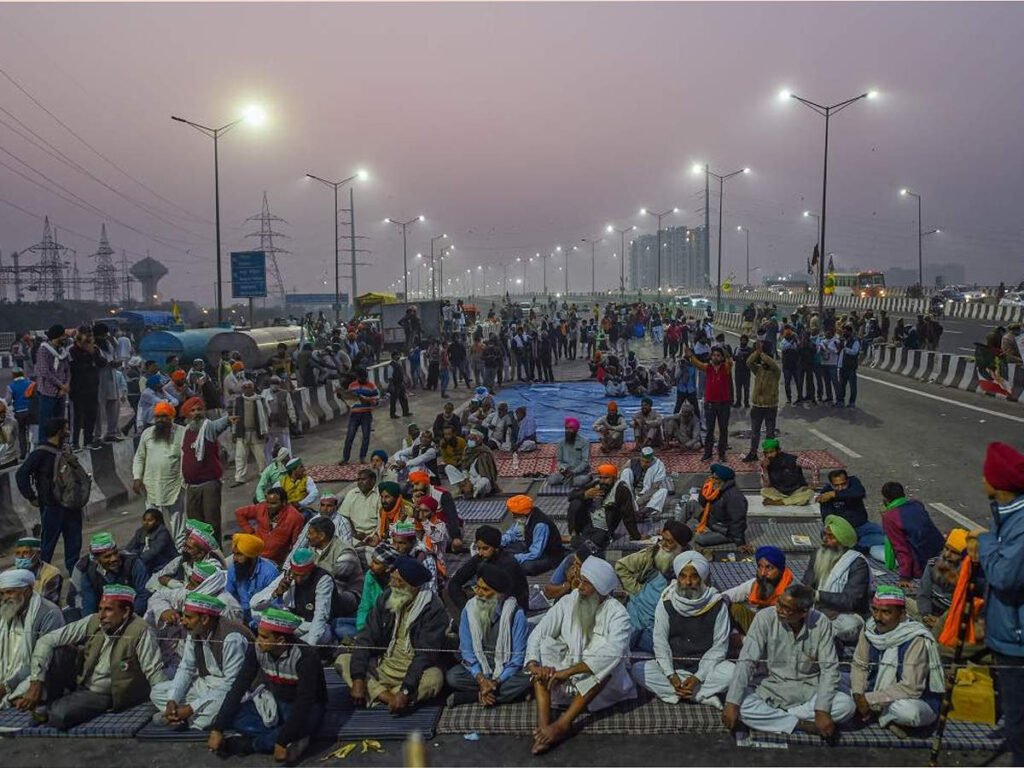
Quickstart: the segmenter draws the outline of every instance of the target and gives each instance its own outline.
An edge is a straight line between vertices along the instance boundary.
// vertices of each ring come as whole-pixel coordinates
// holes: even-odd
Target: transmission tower
[[[103,305],[114,305],[118,303],[118,274],[112,258],[114,253],[108,241],[105,224],[102,224],[98,251],[90,256],[96,259],[96,266],[93,279],[94,299]]]
[[[131,282],[132,278],[129,269],[129,264],[126,251],[122,250],[121,264],[120,268],[123,287],[122,303],[126,306],[130,306],[132,300],[131,291]]]
[[[81,301],[81,284],[82,280],[80,274],[77,262],[77,253],[73,251],[73,264],[71,272],[70,287],[71,297],[73,301]]]
[[[63,257],[68,248],[60,244],[52,234],[48,216],[44,220],[44,228],[43,239],[38,243],[26,249],[31,252],[39,255],[39,262],[35,269],[39,276],[37,288],[37,298],[42,301],[51,300],[59,302],[65,300],[65,286]]]
[[[277,258],[278,254],[291,255],[290,251],[274,246],[274,238],[283,239],[289,237],[273,229],[275,224],[288,224],[285,220],[271,214],[266,192],[264,190],[261,214],[247,218],[245,222],[259,222],[260,230],[246,235],[247,238],[260,238],[260,244],[259,249],[265,252],[269,261],[268,267],[269,271],[268,280],[269,293],[276,294],[279,298],[281,308],[285,308],[285,291]]]

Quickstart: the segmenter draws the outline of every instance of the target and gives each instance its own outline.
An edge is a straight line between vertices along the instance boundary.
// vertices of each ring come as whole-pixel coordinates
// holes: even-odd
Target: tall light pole
[[[782,100],[795,99],[825,118],[824,151],[822,196],[822,204],[820,214],[819,253],[818,273],[819,281],[819,296],[818,307],[819,317],[824,317],[824,263],[826,256],[825,244],[826,240],[827,186],[828,152],[829,128],[831,116],[862,99],[874,99],[878,92],[870,91],[830,106],[825,106],[803,98],[787,90],[783,90],[780,94]]]
[[[335,276],[335,320],[336,324],[340,323],[340,281],[338,215],[338,194],[339,188],[357,179],[364,180],[369,176],[365,171],[358,171],[357,173],[340,181],[331,181],[307,172],[306,177],[317,181],[333,189],[334,211],[334,254]],[[355,302],[356,292],[356,258],[354,232],[354,207],[352,190],[350,187],[350,205],[352,205],[352,214],[353,219],[351,223],[353,237],[351,241],[352,301]]]
[[[716,290],[716,312],[721,312],[721,285],[722,263],[722,233],[724,202],[724,182],[736,176],[750,173],[750,168],[744,168],[727,174],[718,174],[710,170],[710,166],[706,163],[703,168],[697,163],[693,168],[694,173],[704,172],[706,181],[706,190],[709,190],[709,178],[718,179],[720,190],[718,225],[717,267]],[[706,210],[709,209],[710,200],[706,199]],[[709,236],[706,230],[705,237]]]
[[[569,272],[569,255],[571,251],[578,250],[577,246],[566,247],[564,254],[564,270],[565,274],[564,287],[564,296],[567,296],[569,292],[569,284],[568,280]],[[557,246],[555,250],[558,252],[562,252],[563,250],[561,246]]]
[[[455,249],[455,245],[450,243],[442,247],[438,260],[438,284],[441,297],[442,299],[444,295],[444,259],[448,256],[448,252]]]
[[[919,273],[919,287],[923,290],[924,286],[923,281],[923,238],[928,235],[941,233],[941,229],[935,229],[927,231],[923,231],[922,208],[922,200],[921,195],[905,188],[900,190],[900,195],[904,197],[909,196],[917,199],[918,213],[917,221],[918,225],[918,251]]]
[[[547,261],[551,254],[550,253],[542,259],[543,275],[543,291],[546,298],[548,294],[547,275]],[[540,258],[540,253],[537,253],[537,257]]]
[[[219,165],[218,142],[219,138],[243,121],[253,125],[258,125],[264,122],[266,118],[266,113],[262,108],[255,106],[247,108],[243,117],[235,120],[219,128],[213,128],[176,116],[171,116],[172,120],[189,125],[205,135],[213,139],[214,153],[215,213],[216,253],[216,297],[217,319],[218,324],[223,323],[223,297],[222,293],[223,285],[221,255],[221,240],[219,190]]]
[[[624,272],[625,255],[624,246],[624,233],[636,230],[636,225],[620,229],[615,228],[613,225],[608,225],[606,228],[607,233],[616,232],[620,233],[620,251],[621,255],[620,266],[620,297],[624,296],[625,291]]]
[[[644,208],[640,211],[641,215],[650,215],[656,217],[657,221],[657,290],[660,299],[662,288],[662,238],[661,233],[662,229],[661,224],[662,218],[670,214],[679,213],[680,209],[677,206],[671,209],[660,213],[654,212]]]
[[[398,221],[391,218],[385,218],[384,222],[400,226],[402,230],[403,240],[403,248],[404,298],[405,302],[409,300],[408,287],[408,275],[407,244],[407,230],[408,226],[416,222],[421,222],[425,221],[425,217],[421,215],[407,221]]]
[[[746,280],[745,284],[748,288],[750,284],[750,232],[748,228],[741,225],[737,227],[737,231],[743,231],[746,236]]]
[[[596,244],[604,241],[604,238],[582,238],[581,242],[589,243],[591,251],[592,273],[592,286],[591,293],[596,295],[596,263],[595,248]]]
[[[431,277],[431,297],[433,301],[437,299],[434,277],[435,258],[434,255],[434,243],[438,240],[448,238],[447,234],[441,234],[430,239],[430,255]]]

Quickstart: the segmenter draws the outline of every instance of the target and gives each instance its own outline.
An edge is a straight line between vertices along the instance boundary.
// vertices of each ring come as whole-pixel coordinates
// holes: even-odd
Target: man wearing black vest
[[[251,598],[250,607],[253,612],[263,611],[273,606],[293,612],[303,620],[296,633],[296,635],[311,645],[320,645],[332,642],[331,617],[343,615],[332,575],[316,564],[314,552],[308,548],[299,548],[294,551],[286,562],[284,570],[263,590]]]
[[[221,707],[226,696],[239,676],[251,677],[258,671],[252,633],[243,625],[220,618],[227,606],[218,597],[192,591],[184,601],[181,622],[188,634],[181,660],[173,680],[154,685],[149,698],[159,710],[153,721],[183,730],[189,727],[204,731],[211,726]]]
[[[524,494],[511,497],[505,504],[514,517],[515,523],[502,534],[500,546],[514,552],[514,558],[526,575],[538,575],[556,568],[565,556],[565,552],[557,526],[540,510],[534,506],[532,498]]]
[[[66,730],[92,719],[112,709],[118,713],[147,701],[152,686],[165,681],[159,648],[151,629],[133,610],[134,589],[117,583],[104,586],[98,612],[41,637],[35,646],[30,667],[30,686],[17,705],[22,710],[35,710],[46,692],[47,709],[36,711],[37,718],[60,730]],[[75,655],[55,651],[63,646],[82,646]]]
[[[723,599],[717,589],[709,585],[710,564],[700,553],[688,551],[677,556],[672,565],[677,580],[665,590],[656,608],[653,635],[655,658],[635,665],[630,672],[637,684],[646,688],[668,704],[682,702],[709,704],[721,709],[723,701],[719,695],[728,689],[734,670],[734,663],[725,660],[729,647],[730,621],[728,601]]]

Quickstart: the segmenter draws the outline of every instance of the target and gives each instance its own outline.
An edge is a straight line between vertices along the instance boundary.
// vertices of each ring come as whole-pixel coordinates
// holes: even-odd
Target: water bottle
[[[518,451],[513,451],[511,468],[514,476],[519,476],[520,468],[520,464],[518,455]]]

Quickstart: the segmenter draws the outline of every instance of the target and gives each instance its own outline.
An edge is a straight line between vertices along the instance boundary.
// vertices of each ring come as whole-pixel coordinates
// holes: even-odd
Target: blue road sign
[[[267,296],[266,264],[266,255],[264,251],[247,251],[243,252],[231,252],[232,298],[263,298]]]

